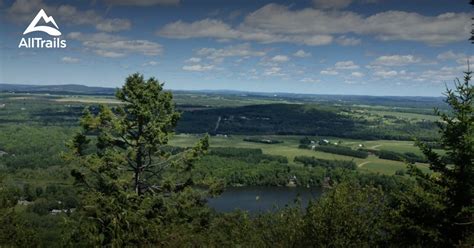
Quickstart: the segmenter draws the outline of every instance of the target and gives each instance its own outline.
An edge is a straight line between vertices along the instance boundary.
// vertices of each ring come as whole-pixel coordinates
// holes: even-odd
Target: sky
[[[79,84],[91,86],[120,87],[127,75],[137,72],[165,83],[165,88],[179,90],[235,90],[259,92],[278,92],[324,94],[425,96],[440,96],[445,89],[453,85],[453,80],[467,70],[468,59],[474,63],[474,45],[468,41],[473,22],[474,10],[467,0],[310,0],[284,1],[216,0],[212,1],[180,0],[81,0],[58,1],[37,0],[0,0],[0,83],[45,85],[58,84]],[[62,35],[56,37],[39,31],[22,34],[41,9],[54,19]],[[66,39],[67,48],[18,48],[21,38]],[[41,20],[38,25],[52,25]]]

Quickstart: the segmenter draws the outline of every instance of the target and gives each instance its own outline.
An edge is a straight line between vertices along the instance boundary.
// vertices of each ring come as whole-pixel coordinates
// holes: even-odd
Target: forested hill
[[[410,140],[414,137],[425,140],[429,140],[435,137],[435,123],[425,121],[414,121],[397,118],[393,119],[367,118],[354,115],[352,110],[336,106],[328,106],[316,104],[267,104],[263,105],[251,105],[247,106],[204,109],[185,111],[177,127],[177,132],[186,133],[236,134],[253,135],[269,134],[288,135],[306,135],[329,136],[360,139],[377,139]]]
[[[320,102],[341,104],[346,105],[374,105],[394,107],[413,108],[435,108],[445,109],[446,105],[441,97],[425,97],[403,96],[375,96],[353,95],[334,95],[312,94],[282,93],[249,92],[226,90],[197,90],[193,91],[181,90],[172,90],[176,97],[182,94],[196,94],[209,97],[226,97],[234,99],[254,99],[302,103]],[[0,92],[35,93],[63,94],[68,95],[113,95],[117,88],[101,87],[97,87],[74,84],[54,85],[33,85],[11,84],[0,84]]]
[[[73,84],[55,85],[31,85],[9,84],[0,84],[0,92],[7,92],[30,93],[39,93],[62,94],[68,94],[91,95],[113,95],[116,90],[115,88],[99,87],[93,87],[82,85]]]

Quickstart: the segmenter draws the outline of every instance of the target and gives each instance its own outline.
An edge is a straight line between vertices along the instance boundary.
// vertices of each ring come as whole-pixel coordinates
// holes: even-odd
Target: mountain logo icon
[[[57,25],[53,17],[52,16],[48,16],[43,9],[41,9],[24,32],[23,35],[33,32],[39,31],[44,32],[52,36],[60,36],[61,34]],[[56,28],[48,26],[40,26],[42,25],[37,26],[37,25],[40,20],[41,19],[42,19],[47,23],[52,23]]]

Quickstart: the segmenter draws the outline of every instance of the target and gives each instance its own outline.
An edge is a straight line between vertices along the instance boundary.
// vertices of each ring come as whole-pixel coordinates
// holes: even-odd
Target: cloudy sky
[[[466,62],[469,58],[474,63],[474,47],[468,40],[474,11],[466,0],[314,0],[280,1],[220,0],[206,1],[184,0],[86,0],[53,1],[43,0],[0,0],[0,83],[31,84],[78,84],[113,87],[120,86],[127,75],[138,71],[166,83],[166,88],[195,90],[204,89],[224,89],[249,91],[330,94],[397,95],[438,95],[467,69]],[[67,40],[67,49],[39,49],[17,48],[21,37],[49,37],[36,32],[24,35],[23,32],[41,8],[53,17],[62,33],[60,38]]]

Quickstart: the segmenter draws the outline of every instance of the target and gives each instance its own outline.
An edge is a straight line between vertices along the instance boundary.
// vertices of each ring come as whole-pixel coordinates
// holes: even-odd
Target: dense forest
[[[177,127],[177,132],[190,133],[232,134],[256,134],[281,134],[330,136],[350,138],[410,140],[414,137],[425,140],[430,140],[435,135],[432,131],[435,126],[433,122],[422,123],[418,122],[401,121],[393,124],[382,123],[377,120],[360,119],[339,113],[344,110],[336,107],[330,107],[307,105],[277,104],[260,105],[226,108],[220,108],[186,111]]]

